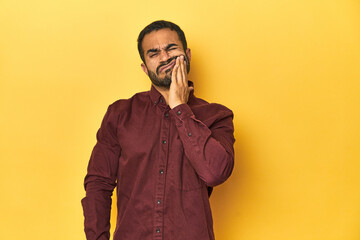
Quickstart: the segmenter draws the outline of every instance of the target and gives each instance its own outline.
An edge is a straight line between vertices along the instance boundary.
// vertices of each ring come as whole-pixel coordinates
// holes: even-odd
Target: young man
[[[138,48],[142,62],[141,67],[153,83],[150,91],[135,94],[131,99],[119,100],[109,106],[97,135],[97,141],[91,156],[85,181],[86,196],[82,201],[85,219],[85,232],[88,240],[109,239],[111,198],[113,190],[117,186],[117,201],[118,213],[114,240],[145,240],[149,239],[184,240],[214,240],[213,226],[209,198],[213,186],[223,183],[231,174],[234,163],[233,113],[220,104],[211,104],[194,96],[192,83],[186,78],[190,68],[191,53],[187,45],[184,33],[177,25],[166,21],[156,21],[144,28],[138,37]]]

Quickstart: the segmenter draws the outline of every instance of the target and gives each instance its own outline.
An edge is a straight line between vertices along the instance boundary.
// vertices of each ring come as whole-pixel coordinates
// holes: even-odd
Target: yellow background
[[[84,197],[83,180],[97,130],[108,105],[117,99],[130,97],[136,92],[149,90],[150,82],[141,69],[136,46],[136,39],[141,29],[154,20],[165,19],[179,24],[185,32],[192,52],[192,67],[190,78],[195,84],[195,94],[212,102],[221,102],[235,112],[236,163],[233,175],[224,185],[215,188],[211,201],[217,240],[360,240],[360,22],[360,2],[356,0],[312,0],[190,1],[52,0],[0,0],[0,6],[0,197],[0,239],[46,239],[84,239],[82,210],[80,200]],[[113,215],[112,230],[115,223]]]

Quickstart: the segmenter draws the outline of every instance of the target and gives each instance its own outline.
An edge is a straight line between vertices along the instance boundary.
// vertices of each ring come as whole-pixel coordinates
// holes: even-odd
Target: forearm
[[[110,237],[110,229],[111,197],[116,184],[116,180],[118,167],[118,161],[121,151],[121,149],[116,137],[116,115],[114,116],[110,106],[104,118],[102,124],[97,134],[97,142],[92,152],[87,170],[87,174],[85,178],[84,185],[86,192],[86,197],[81,200],[85,219],[84,224],[86,236],[88,240],[108,240]]]
[[[182,104],[172,110],[175,118],[175,123],[181,140],[183,144],[185,154],[191,163],[193,167],[201,179],[209,186],[214,186],[222,183],[229,177],[232,171],[234,163],[234,155],[233,146],[234,140],[233,136],[232,115],[228,114],[219,123],[214,124],[217,125],[216,129],[211,129],[203,123],[195,118],[190,108],[187,104]]]
[[[98,183],[90,180],[86,188],[86,197],[81,200],[85,219],[84,224],[84,228],[87,240],[110,240],[110,223],[111,201],[112,191],[98,189],[96,190]]]
[[[85,178],[84,184],[86,192],[86,197],[82,201],[83,210],[85,219],[84,224],[85,233],[88,240],[108,240],[110,237],[109,229],[110,231],[110,221],[111,205],[112,201],[111,197],[116,184],[115,178],[105,172],[105,168],[99,168],[106,164],[101,165],[99,164],[94,164],[94,157],[97,155],[95,151],[94,152],[88,168],[88,172]],[[97,150],[96,146],[94,150]]]

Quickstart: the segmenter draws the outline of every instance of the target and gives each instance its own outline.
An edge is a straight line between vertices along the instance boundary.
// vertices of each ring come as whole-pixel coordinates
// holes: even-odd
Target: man
[[[153,83],[150,91],[136,94],[130,99],[117,101],[109,106],[97,135],[97,141],[91,156],[85,181],[86,196],[82,201],[85,219],[85,232],[88,240],[109,239],[111,198],[113,190],[117,186],[117,201],[118,213],[114,240],[145,240],[149,239],[184,240],[214,240],[213,226],[209,198],[213,186],[223,183],[231,174],[234,162],[233,114],[230,110],[220,104],[211,104],[194,96],[192,83],[186,78],[190,68],[191,53],[182,30],[175,24],[165,21],[156,21],[144,28],[138,37],[138,49],[143,62],[141,66]]]

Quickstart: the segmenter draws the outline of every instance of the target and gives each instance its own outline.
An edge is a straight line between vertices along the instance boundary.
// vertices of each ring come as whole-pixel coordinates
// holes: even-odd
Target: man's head
[[[171,81],[171,73],[177,57],[182,55],[185,57],[188,73],[190,70],[190,65],[191,53],[189,48],[188,50],[186,39],[184,34],[180,27],[173,23],[165,21],[156,21],[145,27],[140,33],[138,39],[138,51],[143,62],[141,66],[144,71],[150,78],[154,85],[167,89],[170,87]]]

